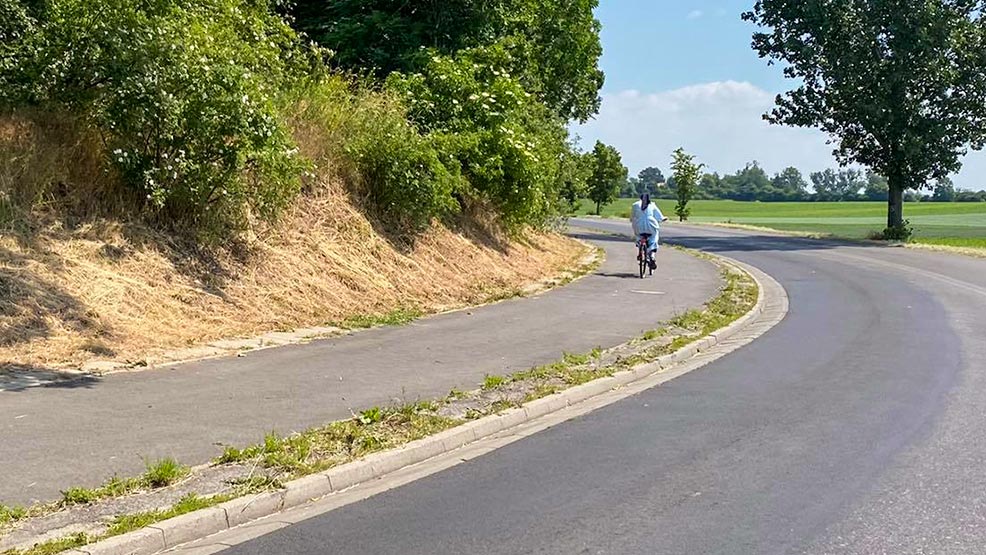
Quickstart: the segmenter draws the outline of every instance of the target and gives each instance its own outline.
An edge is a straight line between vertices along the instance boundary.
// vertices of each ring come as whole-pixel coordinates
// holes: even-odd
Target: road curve
[[[352,412],[401,400],[440,398],[453,388],[470,389],[479,386],[486,374],[505,374],[558,360],[564,352],[579,353],[620,344],[685,310],[698,307],[715,295],[722,281],[714,264],[672,250],[664,254],[669,270],[649,280],[626,279],[636,267],[634,247],[628,242],[608,234],[584,233],[580,237],[605,249],[608,257],[599,270],[577,282],[531,298],[515,299],[483,307],[422,319],[410,325],[370,330],[353,335],[145,372],[110,375],[99,380],[0,393],[0,504],[17,505],[59,499],[59,491],[75,486],[95,487],[114,475],[131,476],[143,471],[144,461],[172,456],[187,464],[202,464],[221,453],[221,445],[254,444],[272,429],[284,434],[352,416]]]
[[[986,261],[943,254],[812,241],[739,231],[669,226],[664,235],[673,242],[733,257],[765,270],[788,290],[791,308],[787,318],[755,343],[682,378],[416,482],[228,549],[228,555],[357,553],[394,554],[481,553],[909,554],[986,553],[986,328]],[[614,232],[626,229],[622,222],[577,222]]]

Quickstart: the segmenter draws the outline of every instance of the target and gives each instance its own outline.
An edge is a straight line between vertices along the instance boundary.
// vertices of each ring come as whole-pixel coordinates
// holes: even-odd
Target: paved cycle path
[[[221,445],[255,444],[269,430],[287,433],[351,416],[351,412],[399,399],[414,400],[443,396],[452,388],[475,388],[487,374],[503,374],[558,360],[563,352],[579,353],[619,344],[688,309],[698,307],[715,294],[721,283],[714,265],[672,249],[661,250],[657,275],[642,281],[636,277],[635,249],[628,239],[588,230],[578,236],[604,248],[608,258],[598,271],[570,285],[533,297],[423,319],[408,326],[371,330],[344,337],[250,353],[243,357],[192,363],[173,368],[110,376],[88,383],[0,392],[0,504],[23,504],[54,499],[68,486],[95,486],[115,474],[133,475],[143,470],[144,460],[172,456],[187,464],[201,464],[221,453]]]

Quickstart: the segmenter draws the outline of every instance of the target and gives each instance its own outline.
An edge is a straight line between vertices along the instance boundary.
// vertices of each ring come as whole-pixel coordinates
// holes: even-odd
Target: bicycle
[[[643,234],[638,237],[637,243],[638,245],[638,252],[639,274],[641,279],[644,279],[646,275],[653,275],[653,268],[651,261],[650,253],[648,251],[648,240],[651,236],[648,234]]]

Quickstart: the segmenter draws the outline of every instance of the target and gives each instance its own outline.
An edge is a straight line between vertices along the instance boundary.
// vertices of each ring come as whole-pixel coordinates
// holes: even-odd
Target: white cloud
[[[687,16],[687,19],[692,20],[701,18],[704,14],[705,13],[701,10],[694,10],[690,12],[689,12]]]
[[[690,86],[668,91],[647,94],[632,90],[603,95],[602,108],[597,118],[572,130],[582,138],[582,146],[588,150],[597,139],[617,147],[633,174],[648,166],[657,166],[666,172],[674,149],[682,147],[707,165],[709,171],[731,173],[756,159],[770,174],[792,165],[807,173],[838,165],[832,155],[832,146],[826,143],[826,135],[816,130],[770,125],[761,118],[773,105],[774,95],[747,82],[725,81]],[[967,158],[965,171],[955,179],[958,186],[978,189],[986,187],[986,155],[976,153]]]

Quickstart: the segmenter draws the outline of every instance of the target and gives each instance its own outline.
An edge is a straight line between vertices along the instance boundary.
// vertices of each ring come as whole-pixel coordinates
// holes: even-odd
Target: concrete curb
[[[362,459],[287,483],[284,490],[239,498],[222,504],[161,522],[148,527],[66,552],[77,555],[150,555],[242,525],[382,477],[395,471],[455,450],[477,441],[619,388],[655,375],[693,357],[727,340],[757,322],[767,303],[767,289],[756,275],[759,271],[729,258],[716,256],[717,261],[746,273],[758,285],[758,299],[752,310],[728,326],[675,352],[609,377],[596,380],[491,416],[485,417],[410,443],[400,449],[373,454]]]

